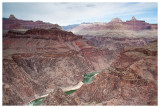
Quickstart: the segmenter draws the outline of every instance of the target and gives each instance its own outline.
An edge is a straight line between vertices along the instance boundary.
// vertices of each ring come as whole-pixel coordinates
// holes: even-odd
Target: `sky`
[[[64,26],[74,24],[79,24],[85,22],[91,22],[89,23],[98,22],[108,22],[117,17],[123,20],[123,21],[130,20],[132,16],[134,16],[139,20],[145,20],[146,22],[154,24],[154,23],[158,23],[158,3],[154,2],[119,2],[121,3],[116,2],[112,3],[113,2],[49,2],[51,3],[47,2],[46,3],[42,2],[29,2],[17,2],[19,3],[11,2],[3,2],[2,18],[3,17],[8,18],[10,14],[14,14],[16,18],[26,20],[31,20],[35,21],[40,20],[45,22],[49,22],[55,24],[59,24],[60,26]]]

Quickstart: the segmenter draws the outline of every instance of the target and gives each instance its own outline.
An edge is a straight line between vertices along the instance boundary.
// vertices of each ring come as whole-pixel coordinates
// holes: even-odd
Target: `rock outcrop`
[[[9,17],[10,20],[16,20],[17,19],[12,13]]]
[[[133,16],[131,20],[132,21],[136,21],[136,18]]]
[[[151,24],[144,22],[146,21],[138,20],[133,16],[132,19],[123,23],[126,27],[128,30],[138,31],[140,30],[144,30],[147,29],[145,30],[149,29],[147,30],[153,29],[157,29],[157,27],[156,27]]]
[[[116,23],[121,22],[123,21],[119,18],[115,18],[113,19],[112,19],[110,23]]]
[[[27,38],[38,39],[42,39],[49,40],[50,39],[58,41],[71,41],[79,39],[77,38],[81,39],[82,38],[81,36],[77,36],[75,35],[71,32],[62,31],[62,30],[56,28],[52,28],[50,29],[33,29],[29,30],[24,33],[19,32],[12,30],[9,31],[8,34],[5,35],[5,37],[14,38]]]

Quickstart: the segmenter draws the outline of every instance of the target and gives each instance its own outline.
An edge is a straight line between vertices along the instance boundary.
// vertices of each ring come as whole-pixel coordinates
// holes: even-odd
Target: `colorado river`
[[[67,87],[60,87],[65,93],[68,92],[73,91],[71,90],[75,90],[75,91],[80,88],[83,84],[91,84],[93,81],[95,76],[100,72],[102,71],[98,71],[96,72],[88,73],[84,75],[84,80],[80,82],[76,85]],[[49,95],[47,94],[44,95],[40,96],[36,96],[36,99],[35,99],[28,104],[26,105],[35,105],[38,103],[34,102],[38,99],[40,100],[36,102],[40,102],[39,103],[43,102],[45,96],[46,97]],[[70,93],[68,94],[70,94],[74,92],[74,91]]]

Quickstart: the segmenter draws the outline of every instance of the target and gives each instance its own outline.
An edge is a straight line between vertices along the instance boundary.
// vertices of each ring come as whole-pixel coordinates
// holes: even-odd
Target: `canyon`
[[[111,22],[105,24],[103,23],[83,24],[77,25],[68,31],[63,30],[59,25],[55,24],[47,23],[40,21],[35,22],[22,20],[17,19],[14,15],[10,15],[10,17],[3,20],[3,105],[26,105],[32,101],[39,98],[45,97],[45,98],[41,105],[157,105],[157,37],[157,24],[151,24],[137,20],[133,16],[131,20],[124,22],[118,18],[113,19]],[[100,72],[93,76],[93,83],[83,83],[85,75],[93,73],[94,72]],[[75,92],[69,95],[65,94],[65,91],[76,90]]]

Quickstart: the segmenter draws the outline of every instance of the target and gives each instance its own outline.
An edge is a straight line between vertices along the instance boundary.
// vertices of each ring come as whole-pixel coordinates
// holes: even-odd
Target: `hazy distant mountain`
[[[73,25],[61,26],[63,30],[69,31],[79,25],[81,24],[73,24]]]
[[[71,24],[73,25],[61,26],[63,30],[69,31],[74,28],[80,25],[81,24]],[[85,22],[80,23],[83,24],[91,24],[93,23]]]

